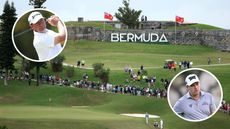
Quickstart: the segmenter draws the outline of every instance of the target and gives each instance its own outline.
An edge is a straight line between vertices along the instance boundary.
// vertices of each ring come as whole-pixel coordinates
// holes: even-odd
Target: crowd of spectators
[[[21,80],[28,80],[29,78],[29,73],[24,71],[22,72],[18,72],[18,70],[10,70],[8,76],[8,80],[14,79]],[[0,77],[1,79],[5,78],[5,71],[1,69],[0,70]],[[30,75],[33,76],[35,75]]]
[[[187,60],[178,62],[178,64],[177,63],[176,61],[170,60],[166,60],[163,67],[165,69],[173,70],[176,71],[177,65],[178,65],[179,69],[187,69],[192,67],[193,63],[192,61],[185,61]]]
[[[226,102],[227,101],[223,99],[221,105],[220,109],[218,109],[226,114],[230,115],[230,104]]]
[[[167,91],[166,89],[156,88],[142,87],[138,86],[124,85],[116,85],[110,84],[104,85],[99,82],[93,81],[88,80],[88,75],[86,74],[84,74],[82,79],[80,80],[74,80],[72,81],[68,79],[64,79],[58,78],[60,79],[55,79],[55,77],[50,75],[51,76],[45,75],[40,75],[42,76],[40,81],[43,83],[44,83],[61,86],[67,86],[79,88],[85,88],[95,90],[97,90],[109,93],[120,94],[125,94],[141,96],[146,96],[151,97],[151,96],[160,98],[162,97],[166,98],[167,96]],[[165,83],[165,85],[168,84],[170,83]],[[163,78],[162,80],[164,80]]]
[[[161,79],[161,85],[166,87],[165,88],[153,87],[149,84],[149,86],[145,87],[137,86],[126,84],[116,85],[110,84],[104,85],[99,82],[94,81],[90,81],[88,76],[86,73],[82,75],[82,79],[78,80],[72,80],[65,78],[58,77],[53,75],[44,74],[40,74],[39,78],[40,84],[47,84],[61,86],[67,86],[79,88],[85,88],[95,90],[97,90],[109,93],[118,94],[126,94],[130,95],[154,97],[161,98],[161,97],[166,98],[167,94],[167,87],[169,83],[166,79]],[[31,85],[31,81],[34,82],[36,81],[34,73],[30,75],[28,72],[25,72],[11,71],[8,78],[9,80],[12,79],[23,80],[28,81],[28,84]],[[150,83],[154,82],[155,84],[156,78],[154,77],[152,78],[145,78],[144,81],[148,82],[146,83]],[[5,75],[5,72],[1,70],[0,75],[1,79],[3,79]]]
[[[167,63],[166,61],[163,67],[165,69],[173,70],[176,71],[176,67],[177,63],[174,61],[168,61]]]
[[[192,61],[180,61],[179,64],[179,69],[187,69],[192,67],[193,63]]]
[[[166,98],[167,96],[167,89],[170,83],[171,82],[167,79],[163,79],[162,77],[159,81],[161,86],[155,86],[150,84],[156,82],[156,76],[150,77],[141,76],[142,80],[146,81],[148,84],[148,86],[144,87],[127,84],[114,85],[109,83],[106,85],[101,84],[99,81],[90,81],[88,76],[86,72],[82,75],[82,79],[78,80],[71,80],[66,78],[62,79],[61,77],[53,76],[55,75],[41,74],[39,78],[40,83],[44,84],[48,84],[60,86],[67,86],[79,88],[85,88],[90,90],[94,90],[101,91],[106,93],[121,94],[131,95],[140,96],[154,97],[159,98]],[[35,79],[35,75],[33,74],[30,75],[28,72],[19,72],[16,70],[12,71],[9,71],[8,81],[9,80],[13,79],[18,80],[24,80],[29,82],[29,86],[31,84],[31,80],[36,81]],[[230,104],[228,103],[223,99],[219,110],[225,113],[226,114],[230,115]],[[2,80],[5,76],[5,71],[1,70],[0,71],[0,77]],[[126,72],[132,75],[133,71],[129,68]],[[142,65],[140,70],[144,70],[143,66]],[[141,75],[141,73],[137,74]]]

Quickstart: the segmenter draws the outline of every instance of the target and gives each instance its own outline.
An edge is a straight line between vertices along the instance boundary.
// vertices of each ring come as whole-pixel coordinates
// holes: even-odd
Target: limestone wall
[[[107,30],[105,31],[98,28],[88,27],[69,27],[67,28],[68,32],[68,39],[74,40],[81,39],[91,40],[100,41],[111,41],[111,33],[130,33],[139,35],[143,33],[147,34],[152,33],[156,33],[160,35],[162,35],[163,32],[169,42],[169,43],[176,44],[198,44],[212,46],[218,49],[225,51],[230,51],[230,30],[177,30],[176,33],[176,37],[175,34],[175,30],[170,30],[158,29],[152,30],[154,29],[134,30]],[[176,43],[175,41],[176,38]]]

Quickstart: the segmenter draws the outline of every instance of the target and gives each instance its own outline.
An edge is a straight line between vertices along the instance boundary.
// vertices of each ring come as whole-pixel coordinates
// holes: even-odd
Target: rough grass
[[[65,24],[68,28],[68,25],[70,27],[74,27],[72,26],[77,27],[92,27],[99,28],[103,30],[105,29],[106,30],[118,30],[110,25],[106,24],[102,23],[104,22],[89,21],[85,22],[81,22],[67,21],[69,22],[65,22]]]
[[[180,25],[176,27],[177,30],[181,30],[191,29],[202,30],[224,30],[222,28],[218,27],[205,24],[191,24],[189,25],[183,24]],[[175,29],[175,27],[173,26],[169,27],[165,29]]]

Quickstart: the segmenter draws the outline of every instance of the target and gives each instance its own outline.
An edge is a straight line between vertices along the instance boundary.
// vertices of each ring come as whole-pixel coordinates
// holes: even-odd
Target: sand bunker
[[[120,114],[125,116],[134,117],[145,118],[145,115],[147,114],[140,114],[135,113],[131,114]],[[149,114],[149,118],[160,118],[160,116],[154,115]]]

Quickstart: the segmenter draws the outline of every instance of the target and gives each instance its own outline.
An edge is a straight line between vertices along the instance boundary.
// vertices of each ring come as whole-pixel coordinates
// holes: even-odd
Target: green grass
[[[68,41],[66,47],[62,53],[66,56],[65,62],[74,65],[76,64],[77,60],[85,60],[87,67],[92,67],[92,64],[98,62],[104,63],[106,68],[107,67],[113,70],[122,70],[126,65],[130,66],[134,68],[139,68],[142,64],[146,67],[161,67],[166,59],[172,59],[177,61],[186,60],[194,61],[194,65],[198,65],[207,64],[207,57],[211,57],[214,62],[217,62],[217,57],[222,57],[222,63],[229,63],[230,58],[229,53],[224,54],[221,52],[210,47],[200,46],[172,45],[147,44],[141,43],[112,43],[106,42],[84,41]]]
[[[228,86],[229,82],[230,72],[229,74],[230,68],[230,66],[221,66],[217,67],[200,67],[210,71],[211,72],[218,78],[222,86],[223,90],[223,98],[229,102],[230,102],[230,87]]]
[[[89,21],[85,22],[81,22],[67,21],[69,22],[65,22],[65,25],[68,27],[74,27],[72,26],[77,27],[92,27],[99,28],[103,30],[103,29],[108,30],[118,30],[110,25],[106,24],[102,23],[104,22]]]
[[[178,26],[177,25],[176,29],[181,30],[191,29],[202,30],[224,30],[222,28],[218,27],[205,24],[188,24],[190,25],[184,24],[182,24]],[[175,29],[175,27],[173,26],[169,27],[165,28],[167,29]]]
[[[224,52],[214,49],[210,47],[203,46],[177,45],[164,45],[154,44],[132,43],[113,43],[105,42],[83,41],[68,41],[66,47],[62,53],[66,58],[65,62],[70,63],[68,64],[76,65],[77,60],[86,60],[86,67],[92,67],[92,64],[99,62],[104,63],[106,67],[111,69],[110,74],[110,83],[117,85],[122,84],[140,86],[146,87],[148,85],[143,81],[132,81],[131,79],[129,83],[125,83],[125,79],[129,79],[129,75],[123,71],[125,66],[130,66],[138,69],[133,69],[136,73],[141,65],[143,65],[150,68],[146,68],[149,76],[156,75],[157,77],[157,87],[161,87],[160,82],[160,78],[164,78],[171,79],[180,71],[172,72],[174,71],[169,72],[168,70],[162,68],[163,63],[167,59],[172,59],[178,61],[184,60],[188,60],[193,61],[194,65],[193,67],[200,67],[200,65],[207,65],[207,61],[208,57],[211,57],[213,65],[217,63],[217,57],[221,57],[223,64],[230,63],[230,53]],[[230,90],[228,87],[228,78],[230,75],[228,71],[230,71],[230,66],[228,65],[226,66],[203,66],[202,68],[206,69],[212,72],[220,81],[223,87],[224,93],[224,98],[230,101]],[[86,72],[89,76],[89,80],[99,81],[99,79],[95,78],[92,70],[89,70],[76,68],[74,76],[70,80],[77,80],[82,79],[82,75]],[[50,64],[48,63],[48,69],[41,69],[41,73],[51,75],[49,74],[54,74],[50,68]],[[64,79],[66,75],[66,68],[60,74]],[[20,66],[20,61],[16,63]],[[31,73],[35,73],[34,69]]]
[[[192,28],[201,29],[215,30],[222,30],[222,28],[218,27],[205,24],[197,24],[189,26]]]
[[[28,82],[13,80],[9,82],[9,86],[4,86],[0,85],[0,126],[5,125],[10,129],[14,129],[18,128],[23,129],[97,129],[153,129],[152,125],[145,125],[144,118],[132,118],[118,115],[122,113],[143,113],[147,112],[151,114],[158,115],[164,120],[165,125],[165,129],[178,129],[191,128],[204,129],[208,128],[213,129],[224,129],[229,127],[229,116],[219,112],[206,121],[197,123],[187,122],[179,118],[173,113],[169,107],[166,99],[162,99],[150,98],[142,96],[123,95],[117,94],[104,93],[97,91],[67,87],[54,86],[46,84],[36,87],[33,81],[32,86],[28,86]],[[66,58],[65,62],[75,65],[77,60],[86,60],[86,67],[91,67],[93,63],[100,62],[105,63],[105,67],[110,68],[110,83],[115,84],[129,84],[139,86],[148,86],[144,81],[125,83],[125,79],[129,78],[128,74],[124,73],[123,68],[127,65],[139,69],[140,65],[147,67],[148,75],[157,75],[157,87],[160,87],[160,78],[166,78],[170,79],[180,71],[169,71],[162,68],[165,59],[172,59],[177,61],[184,60],[190,60],[194,62],[194,67],[198,65],[199,67],[206,69],[213,73],[220,81],[222,85],[225,99],[230,103],[230,89],[229,85],[230,69],[230,65],[220,66],[199,66],[207,64],[207,58],[211,57],[213,63],[217,63],[217,57],[221,57],[223,63],[230,63],[230,53],[220,51],[210,47],[202,46],[169,45],[134,43],[115,43],[87,41],[68,41],[66,47],[62,53]],[[92,70],[76,68],[74,76],[70,79],[75,80],[81,79],[83,73],[89,74],[89,80],[99,81],[94,76]],[[48,69],[41,69],[41,73],[46,74],[54,74],[51,69],[48,62]],[[20,70],[20,58],[17,57],[16,67]],[[60,74],[64,79],[65,73],[66,66]],[[30,73],[36,73],[33,69]],[[3,80],[0,80],[0,84],[3,84]],[[48,101],[50,97],[53,101]],[[155,119],[151,119],[152,124]]]
[[[169,72],[168,70],[162,68],[163,63],[167,59],[172,59],[178,61],[184,60],[188,60],[193,61],[194,65],[193,67],[200,67],[200,65],[207,65],[207,61],[208,57],[211,57],[213,65],[217,63],[217,57],[221,57],[223,64],[230,63],[230,53],[224,52],[214,49],[210,47],[203,46],[177,45],[164,45],[154,44],[132,43],[113,43],[105,42],[83,41],[68,41],[66,47],[62,53],[66,58],[65,62],[70,63],[68,64],[76,65],[77,60],[86,60],[86,67],[92,67],[92,64],[99,62],[104,63],[106,67],[111,69],[110,73],[110,77],[109,83],[116,85],[122,84],[129,85],[141,86],[146,87],[148,84],[143,81],[132,81],[127,73],[126,74],[123,70],[125,66],[130,66],[138,69],[134,69],[135,73],[142,64],[146,68],[149,76],[156,75],[157,78],[156,87],[161,87],[160,83],[160,79],[163,78],[172,79],[180,70],[173,72],[174,71]],[[224,98],[230,102],[230,89],[228,86],[229,81],[228,81],[230,66],[228,65],[226,66],[202,66],[202,68],[206,69],[212,72],[220,81],[222,85],[224,93]],[[99,81],[99,79],[94,77],[92,70],[89,70],[76,68],[74,76],[70,80],[77,80],[82,79],[82,75],[86,72],[89,76],[89,80]],[[55,75],[50,68],[50,64],[47,62],[48,69],[41,69],[41,73],[50,75],[51,74]],[[60,73],[61,77],[65,78],[66,74],[66,68],[64,68],[63,72]],[[128,83],[124,82],[127,78],[131,81]],[[33,69],[31,73],[36,73]],[[20,66],[20,62],[16,63]],[[35,82],[32,83],[35,85]]]
[[[83,41],[68,41],[66,47],[62,53],[67,57],[65,61],[69,64],[76,65],[77,60],[85,60],[86,64],[86,67],[92,67],[92,64],[99,62],[104,63],[106,67],[111,69],[110,76],[110,83],[115,84],[124,84],[126,79],[130,76],[123,71],[125,66],[129,66],[138,69],[134,69],[135,73],[139,69],[141,65],[145,66],[148,72],[149,76],[156,75],[158,79],[157,84],[159,87],[160,83],[160,78],[166,78],[171,79],[180,71],[174,72],[170,72],[162,68],[165,60],[168,59],[172,59],[178,62],[179,61],[188,60],[193,61],[194,64],[193,67],[200,67],[200,65],[207,65],[207,61],[208,57],[211,57],[213,65],[217,63],[217,58],[221,57],[223,63],[230,63],[230,53],[220,51],[213,48],[204,46],[176,45],[164,45],[154,44],[132,43],[111,43],[105,42]],[[212,72],[217,73],[216,76],[224,80],[227,80],[228,72],[226,72],[230,70],[229,64],[228,66],[210,67],[203,67],[204,69],[208,68]],[[90,79],[94,79],[92,71],[88,70],[81,70],[77,69],[76,77],[81,77],[84,72],[88,73]],[[133,85],[147,86],[146,82],[140,81],[142,82],[129,82]],[[224,82],[223,86],[227,87],[228,83]],[[228,100],[230,100],[230,97],[227,96]],[[214,70],[218,68],[220,70]]]
[[[63,87],[44,85],[40,87],[35,87],[33,86],[29,87],[25,81],[11,81],[8,87],[0,86],[1,97],[0,102],[0,125],[5,125],[11,129],[19,128],[26,129],[68,129],[109,129],[150,129],[154,127],[146,125],[145,124],[144,118],[132,118],[118,115],[122,113],[143,113],[147,112],[153,114],[161,116],[165,123],[165,129],[192,128],[203,129],[208,128],[212,129],[219,128],[228,128],[228,117],[222,113],[217,113],[211,118],[204,122],[196,123],[185,122],[185,121],[177,117],[170,109],[165,99],[147,98],[149,97],[112,94],[106,94],[99,91],[83,90],[83,89]],[[7,95],[12,94],[19,96],[7,100]],[[67,102],[68,100],[74,98],[77,102],[73,101]],[[89,98],[93,98],[95,102],[92,104]],[[52,102],[47,101],[52,97]],[[151,124],[155,119],[151,119]],[[221,121],[221,125],[217,124]],[[2,83],[1,79],[0,83]]]
[[[28,86],[27,82],[22,81],[16,82],[18,81],[12,81],[11,80],[10,85],[14,85],[14,87],[2,87],[0,92],[1,96],[1,103],[17,104],[18,103],[25,105],[29,105],[54,106],[60,106],[64,105],[69,106],[89,106],[101,103],[103,103],[107,100],[104,94],[99,94],[96,92],[89,92],[82,89],[76,90],[77,89],[59,87],[55,86],[46,85],[42,85],[42,87],[33,87],[35,86],[28,87]],[[52,100],[52,103],[48,102],[49,98],[53,99]],[[89,95],[90,93],[90,97],[86,96],[84,95]],[[62,94],[61,96],[59,95]]]

